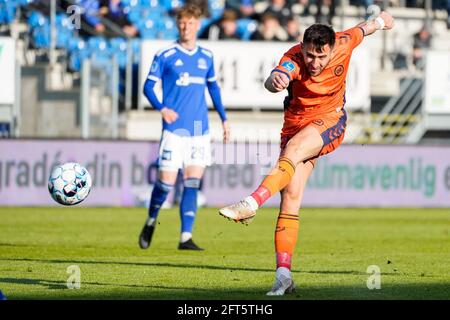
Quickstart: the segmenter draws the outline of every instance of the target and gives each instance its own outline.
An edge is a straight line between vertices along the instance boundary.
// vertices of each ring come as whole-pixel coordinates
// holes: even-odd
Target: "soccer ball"
[[[90,174],[81,164],[70,162],[54,167],[48,181],[48,189],[53,199],[57,202],[64,205],[75,205],[83,201],[88,195],[92,186],[92,182]]]

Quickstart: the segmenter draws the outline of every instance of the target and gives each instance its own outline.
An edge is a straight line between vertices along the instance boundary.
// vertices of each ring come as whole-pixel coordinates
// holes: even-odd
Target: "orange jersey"
[[[364,37],[362,29],[357,26],[348,30],[336,33],[336,41],[333,50],[333,55],[329,63],[319,76],[310,76],[306,68],[302,53],[302,45],[301,43],[293,47],[285,53],[278,65],[272,72],[281,72],[287,75],[291,81],[288,89],[289,95],[285,101],[285,123],[283,131],[291,131],[296,124],[303,120],[336,111],[344,107],[345,101],[346,77],[353,49],[361,43]]]

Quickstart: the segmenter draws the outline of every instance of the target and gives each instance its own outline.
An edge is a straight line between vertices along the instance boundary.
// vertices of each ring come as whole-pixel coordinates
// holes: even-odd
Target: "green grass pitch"
[[[162,210],[151,247],[147,250],[138,249],[137,239],[147,212],[142,208],[103,208],[59,207],[55,208],[0,208],[0,288],[9,300],[22,299],[269,299],[264,295],[273,283],[275,263],[273,241],[277,209],[261,209],[252,224],[245,226],[228,221],[219,216],[215,208],[203,208],[199,210],[193,239],[207,250],[202,252],[177,251],[179,224],[178,209]],[[293,277],[298,289],[293,294],[270,299],[450,299],[450,209],[302,209],[299,236],[293,263]],[[77,265],[81,272],[81,289],[67,289],[67,267]],[[366,271],[370,265],[377,265],[381,272],[381,289],[367,289],[367,281],[371,274]]]

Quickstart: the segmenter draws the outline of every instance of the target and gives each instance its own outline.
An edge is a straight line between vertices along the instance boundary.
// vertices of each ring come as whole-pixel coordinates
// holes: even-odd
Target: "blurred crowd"
[[[156,11],[158,6],[163,7],[165,14],[172,17],[176,14],[176,10],[185,3],[194,3],[203,9],[204,17],[200,38],[214,40],[238,39],[251,40],[296,41],[301,38],[300,30],[301,30],[302,17],[314,16],[316,22],[332,24],[332,20],[335,14],[335,8],[341,2],[333,0],[184,0],[140,0],[143,3],[147,2]],[[65,3],[76,3],[84,8],[83,20],[90,26],[94,28],[98,35],[113,36],[146,37],[142,34],[140,27],[130,17],[129,7],[131,3],[139,0],[74,0]],[[364,8],[363,12],[370,12],[369,7],[374,4],[382,6],[383,0],[350,0],[350,5]],[[447,10],[448,18],[447,25],[450,29],[450,0],[432,0],[432,9]],[[424,0],[405,0],[406,7],[425,7]],[[114,28],[108,28],[99,18],[113,22]],[[120,27],[120,33],[115,27]]]
[[[299,42],[302,38],[302,31],[313,21],[332,25],[337,6],[341,5],[341,1],[331,0],[58,0],[56,20],[56,48],[67,48],[69,53],[71,70],[79,71],[83,59],[92,55],[104,58],[105,64],[109,63],[108,57],[115,53],[120,52],[119,65],[124,66],[127,60],[126,47],[126,39],[131,37],[133,50],[138,52],[140,39],[152,39],[175,40],[178,35],[175,17],[178,9],[188,3],[195,4],[201,8],[203,13],[199,35],[199,39],[218,40],[239,40]],[[30,47],[37,49],[48,49],[50,45],[50,0],[0,0],[0,34],[8,35],[9,29],[1,30],[18,17],[26,20],[29,26]],[[423,28],[413,35],[413,45],[412,52],[401,52],[406,48],[401,48],[393,53],[394,68],[401,69],[412,64],[416,67],[421,67],[425,53],[431,46],[433,30],[432,26],[424,24]],[[378,10],[372,5],[377,5],[379,10],[385,5],[398,6],[401,0],[349,0],[349,5],[356,7],[361,19],[367,18]],[[431,0],[432,10],[447,10],[447,28],[450,28],[450,0]],[[404,6],[412,8],[426,8],[425,0],[404,0]],[[70,16],[75,7],[82,27],[73,28],[73,20]]]

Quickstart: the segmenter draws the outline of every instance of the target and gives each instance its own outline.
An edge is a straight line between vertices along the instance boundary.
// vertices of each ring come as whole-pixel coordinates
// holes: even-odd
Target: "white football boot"
[[[230,220],[234,220],[236,222],[240,222],[244,224],[247,224],[251,222],[256,214],[257,205],[255,200],[251,197],[247,197],[236,204],[222,208],[219,211],[220,215]]]
[[[280,296],[286,294],[291,293],[296,290],[295,289],[295,285],[292,279],[290,270],[284,267],[281,267],[276,270],[276,278],[274,284],[272,288],[266,295],[269,296]]]

